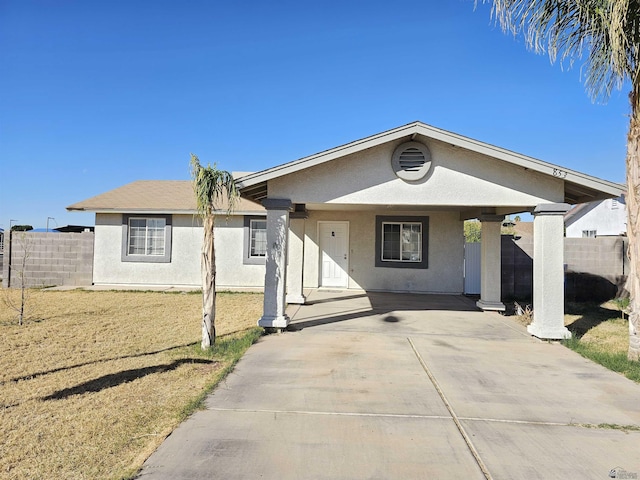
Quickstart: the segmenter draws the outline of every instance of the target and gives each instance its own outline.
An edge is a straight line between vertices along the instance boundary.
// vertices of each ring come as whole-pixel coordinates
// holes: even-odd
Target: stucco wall
[[[408,183],[396,177],[391,166],[391,157],[394,150],[402,141],[382,145],[269,181],[269,196],[275,198],[289,198],[295,203],[318,204],[322,203],[392,205],[452,205],[464,207],[489,206],[493,207],[534,206],[541,203],[563,202],[564,198],[563,184],[561,180],[440,142],[417,137],[416,140],[428,146],[432,156],[431,170],[424,179],[413,183]]]
[[[598,202],[594,202],[593,208],[586,209],[584,214],[566,226],[566,237],[571,238],[581,238],[583,230],[595,230],[597,236],[616,236],[626,232],[627,214],[625,205],[622,198],[618,198],[617,208],[612,208],[612,200],[610,199]]]
[[[200,251],[202,239],[202,230],[198,219],[191,215],[172,215],[172,235],[171,262],[165,263],[121,262],[122,238],[122,214],[96,214],[94,269],[93,284],[154,285],[185,286],[201,286],[200,265]],[[243,265],[243,216],[235,216],[228,219],[221,218],[217,221],[215,233],[216,239],[217,289],[229,287],[262,287],[264,282],[264,265]]]
[[[311,211],[305,223],[304,270],[304,288],[314,288],[319,286],[320,266],[318,240],[318,221],[349,221],[349,288],[406,292],[463,293],[463,264],[464,248],[463,225],[457,212],[386,211],[353,211],[345,212],[323,211]],[[429,216],[429,232],[428,269],[382,268],[375,268],[375,215],[408,215]]]

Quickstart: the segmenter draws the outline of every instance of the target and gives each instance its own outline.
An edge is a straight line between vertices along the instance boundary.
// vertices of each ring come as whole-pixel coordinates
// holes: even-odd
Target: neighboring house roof
[[[192,214],[196,213],[196,206],[195,197],[191,181],[157,180],[142,180],[133,182],[80,202],[67,206],[68,211],[92,211],[102,213],[120,213],[124,212],[147,213],[187,213]],[[239,214],[264,211],[264,207],[252,201],[241,198],[234,209],[234,213]],[[218,204],[220,212],[226,212],[228,206],[226,201],[222,198]]]
[[[619,197],[611,200],[601,200],[578,205],[573,208],[564,215],[564,221],[566,229],[566,237],[572,237],[578,236],[582,231],[595,231],[597,236],[607,236],[625,234],[627,229],[626,198],[626,193]],[[615,208],[613,203],[615,199]]]
[[[243,195],[254,200],[261,200],[267,196],[267,181],[386,143],[405,138],[412,139],[418,135],[459,147],[563,180],[565,201],[572,204],[619,196],[624,189],[623,185],[607,181],[514,152],[424,124],[417,121],[412,123],[380,133],[328,150],[265,170],[244,176],[237,179]]]
[[[525,237],[533,237],[533,222],[526,222],[521,221],[515,222],[514,231],[516,236]]]
[[[94,232],[95,226],[72,225],[67,225],[65,226],[57,227],[52,230],[63,233],[82,233],[86,231]]]
[[[570,225],[590,211],[594,209],[598,204],[598,202],[590,202],[577,205],[567,212],[564,216],[565,226],[569,226]]]

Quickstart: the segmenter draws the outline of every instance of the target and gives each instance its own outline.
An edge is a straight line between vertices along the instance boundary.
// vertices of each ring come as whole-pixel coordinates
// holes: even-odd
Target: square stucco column
[[[541,339],[559,339],[570,338],[571,334],[564,325],[564,215],[571,207],[567,204],[543,204],[537,206],[534,211],[534,244],[533,267],[533,321],[527,328],[528,332]]]
[[[306,299],[303,293],[303,269],[304,247],[304,241],[305,217],[296,217],[297,213],[291,213],[289,223],[288,256],[287,279],[287,289],[286,302],[294,304],[304,304]]]
[[[501,301],[501,228],[504,217],[497,215],[485,215],[479,218],[482,224],[481,243],[481,297],[476,305],[483,310],[498,311],[505,311],[505,306]]]
[[[286,328],[289,322],[289,318],[285,313],[286,304],[287,264],[286,266],[289,213],[291,206],[291,201],[287,199],[265,199],[262,203],[267,210],[267,239],[266,260],[263,315],[258,322],[259,326],[269,328]]]

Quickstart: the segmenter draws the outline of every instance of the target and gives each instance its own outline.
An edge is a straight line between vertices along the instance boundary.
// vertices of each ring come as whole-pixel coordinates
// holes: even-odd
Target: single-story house
[[[574,207],[565,214],[566,237],[571,238],[577,238],[611,236],[626,235],[627,229],[627,218],[626,201],[624,195],[620,195],[619,197],[606,199],[598,201],[580,204]]]
[[[480,309],[505,310],[500,297],[500,227],[506,215],[531,211],[534,216],[534,321],[528,331],[542,338],[563,338],[570,335],[563,324],[563,216],[573,204],[618,197],[624,186],[548,163],[421,123],[415,122],[291,162],[236,178],[244,201],[226,221],[222,214],[215,230],[219,287],[265,287],[264,314],[258,323],[264,327],[283,328],[290,322],[285,312],[286,303],[304,303],[305,288],[357,289],[398,292],[461,294],[464,288],[464,220],[478,218],[483,224]],[[94,283],[191,285],[199,283],[200,224],[194,214],[195,206],[188,182],[137,182],[67,207],[71,210],[96,211]]]

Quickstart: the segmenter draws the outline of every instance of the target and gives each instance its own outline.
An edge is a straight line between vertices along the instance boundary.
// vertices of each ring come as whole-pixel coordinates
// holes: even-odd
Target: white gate
[[[481,242],[476,242],[474,243],[465,243],[464,256],[464,294],[479,295],[481,292]]]

